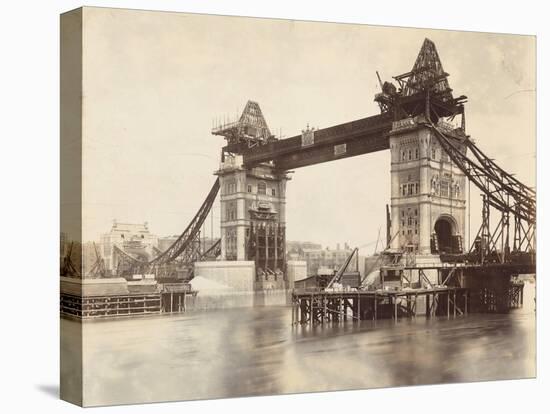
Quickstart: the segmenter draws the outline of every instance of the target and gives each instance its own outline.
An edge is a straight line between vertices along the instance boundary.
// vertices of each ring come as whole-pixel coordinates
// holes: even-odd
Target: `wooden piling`
[[[361,295],[357,294],[357,299],[356,297],[357,303],[357,311],[358,321],[361,321],[361,303],[360,296]]]
[[[457,310],[456,299],[456,290],[453,290],[453,316],[456,317]]]

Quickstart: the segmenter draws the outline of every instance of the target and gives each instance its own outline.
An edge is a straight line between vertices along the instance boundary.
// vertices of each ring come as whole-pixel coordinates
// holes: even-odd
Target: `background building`
[[[320,271],[324,273],[339,269],[349,256],[353,250],[347,243],[343,243],[343,249],[339,243],[336,244],[336,249],[323,248],[321,244],[312,242],[291,241],[287,243],[287,256],[289,260],[301,260],[306,262],[307,266],[307,276],[317,275]],[[364,257],[359,256],[359,268],[364,269]],[[355,267],[354,262],[350,266]]]
[[[120,223],[114,220],[110,232],[101,235],[101,253],[105,261],[105,267],[108,273],[113,273],[116,269],[118,261],[115,246],[121,249],[126,253],[147,261],[156,255],[155,249],[158,247],[158,237],[150,232],[147,221],[141,224],[125,223]]]

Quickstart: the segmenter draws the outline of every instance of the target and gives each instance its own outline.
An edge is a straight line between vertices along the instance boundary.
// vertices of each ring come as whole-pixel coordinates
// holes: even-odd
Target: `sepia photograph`
[[[536,377],[536,221],[536,44],[534,36],[90,7],[82,7],[60,15],[61,182],[60,263],[61,398],[77,405],[96,406],[532,378]]]

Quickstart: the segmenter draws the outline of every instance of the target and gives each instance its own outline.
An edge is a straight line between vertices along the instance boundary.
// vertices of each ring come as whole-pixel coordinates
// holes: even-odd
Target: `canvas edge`
[[[60,234],[65,234],[60,242],[64,245],[65,239],[75,243],[76,249],[75,255],[81,256],[82,230],[82,96],[83,8],[79,8],[60,15]],[[82,326],[79,321],[69,321],[60,324],[60,399],[80,406],[84,405],[83,390],[83,372],[82,357],[83,349]],[[81,259],[76,266],[81,268]],[[63,255],[63,246],[60,253]]]

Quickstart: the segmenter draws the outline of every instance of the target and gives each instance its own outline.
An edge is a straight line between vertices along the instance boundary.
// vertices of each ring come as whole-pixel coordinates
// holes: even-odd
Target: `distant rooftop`
[[[111,233],[115,232],[134,233],[149,233],[148,222],[140,223],[124,223],[113,220],[113,224],[110,231]]]

